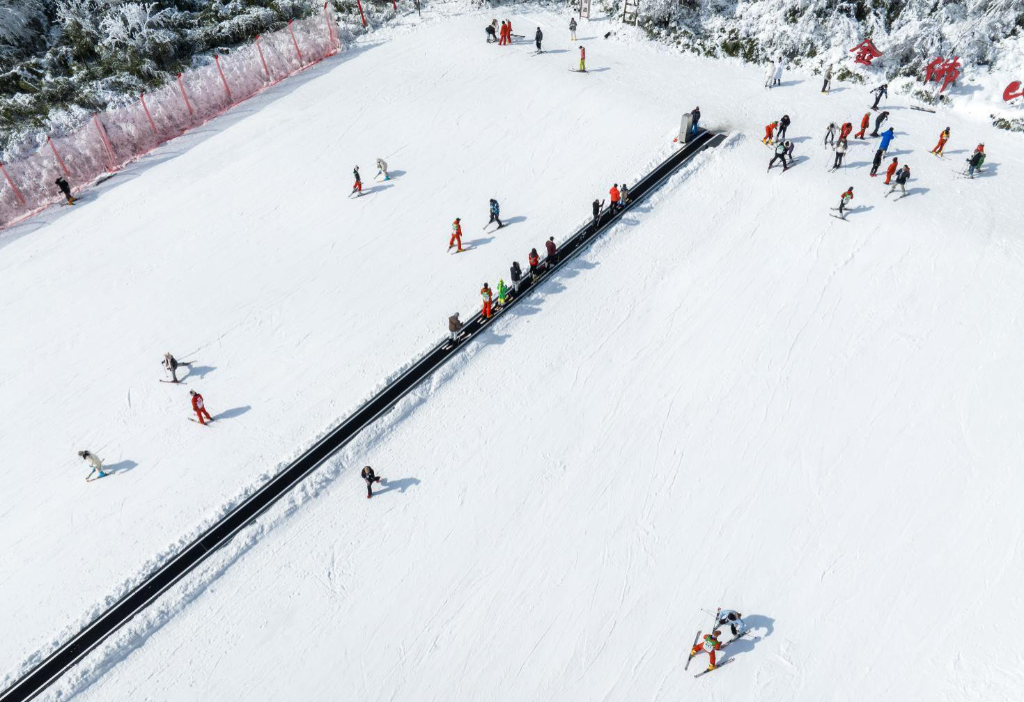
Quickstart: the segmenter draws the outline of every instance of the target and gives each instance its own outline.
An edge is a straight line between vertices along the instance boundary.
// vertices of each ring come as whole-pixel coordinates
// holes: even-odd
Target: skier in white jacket
[[[98,478],[104,477],[108,474],[103,471],[103,464],[101,459],[97,456],[86,450],[78,451],[78,455],[90,465],[92,469],[86,479],[88,481],[92,480],[93,473],[98,473]]]
[[[378,168],[378,172],[375,177],[379,176],[383,174],[385,181],[389,180],[389,175],[387,169],[387,163],[381,158],[376,158],[376,164]]]
[[[774,74],[774,80],[773,85],[777,86],[781,86],[781,81],[783,73],[784,67],[784,62],[781,58],[775,69]]]
[[[769,89],[772,85],[776,70],[775,64],[773,62],[769,62],[766,72],[765,77],[765,87]]]

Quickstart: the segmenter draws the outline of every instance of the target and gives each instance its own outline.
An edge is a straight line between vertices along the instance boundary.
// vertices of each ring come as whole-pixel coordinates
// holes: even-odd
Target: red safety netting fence
[[[100,113],[68,136],[47,138],[46,143],[29,157],[0,166],[0,229],[21,220],[62,199],[55,183],[58,176],[64,176],[76,191],[115,171],[158,146],[209,120],[276,83],[336,53],[341,46],[332,7],[325,2],[322,12],[309,18],[290,22],[285,29],[258,37],[254,42],[225,55],[215,55],[212,63],[185,73],[152,93],[144,93],[132,104]]]

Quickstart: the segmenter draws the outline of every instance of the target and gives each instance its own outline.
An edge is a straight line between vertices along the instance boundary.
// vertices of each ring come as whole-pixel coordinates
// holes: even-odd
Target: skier
[[[585,62],[586,56],[585,48],[581,45],[579,46],[580,52],[580,57],[579,72],[586,72]]]
[[[482,296],[483,305],[482,312],[484,318],[488,320],[491,316],[492,291],[489,287],[488,283],[485,282],[480,292]]]
[[[701,115],[699,105],[691,113],[691,129],[690,131],[692,135],[696,135],[698,130],[698,123],[700,119]]]
[[[498,41],[496,34],[495,26],[497,21],[493,20],[491,24],[487,25],[485,29],[487,36],[486,43],[494,43]]]
[[[967,161],[969,166],[969,177],[973,179],[975,171],[979,171],[985,160],[986,156],[983,143],[981,144]]]
[[[454,221],[452,227],[452,234],[449,245],[448,250],[457,245],[457,252],[463,252],[461,241],[462,236],[461,219],[457,217]]]
[[[853,186],[851,186],[842,194],[839,207],[837,208],[839,212],[839,216],[845,219],[845,210],[846,206],[853,198]]]
[[[545,244],[547,256],[546,261],[546,267],[550,268],[557,263],[558,259],[557,252],[557,248],[552,235]]]
[[[870,174],[873,178],[877,175],[877,171],[881,164],[882,158],[884,154],[882,150],[880,149],[876,151],[876,152],[873,158]]]
[[[866,131],[870,123],[870,112],[864,115],[861,122],[861,128],[859,132],[854,136],[859,139],[864,139]]]
[[[950,135],[950,128],[947,126],[940,135],[937,145],[929,152],[938,156],[942,156],[944,147]]]
[[[792,164],[794,159],[793,153],[795,146],[793,142],[789,140],[785,140],[785,145],[786,149],[785,154],[786,158],[789,159],[789,163]]]
[[[376,164],[378,168],[378,172],[375,177],[375,179],[381,175],[385,176],[384,177],[384,181],[388,181],[390,179],[387,168],[387,163],[383,159],[378,157],[376,160]]]
[[[577,23],[575,17],[571,17],[569,25],[570,34],[570,38],[572,42],[577,42],[576,35]]]
[[[609,211],[613,214],[619,209],[620,199],[621,195],[616,182],[609,191],[610,201]]]
[[[719,610],[715,627],[721,627],[726,625],[730,625],[730,630],[734,637],[738,637],[746,631],[746,626],[742,619],[740,613],[733,610]]]
[[[621,207],[624,207],[630,203],[628,186],[624,182],[620,189],[620,201]]]
[[[464,325],[459,318],[459,314],[458,312],[449,317],[449,329],[451,341],[456,343]]]
[[[211,422],[214,420],[206,409],[202,395],[193,390],[190,390],[191,404],[198,418],[198,422],[205,425],[204,417]]]
[[[776,70],[773,62],[769,62],[766,70],[765,79],[765,83],[764,87],[769,89],[771,88],[775,73]]]
[[[840,139],[845,139],[849,136],[853,129],[852,123],[847,122],[842,125],[840,129]]]
[[[353,172],[354,179],[354,183],[350,194],[357,193],[361,196],[362,189],[362,185],[358,166],[355,166]]]
[[[847,151],[848,146],[845,138],[840,138],[835,147],[835,161],[832,170],[835,170],[841,167],[843,159]]]
[[[499,282],[497,290],[498,298],[498,303],[499,309],[505,305],[508,294],[508,289],[502,278]]]
[[[786,133],[791,122],[790,118],[787,113],[778,121],[778,128],[775,137],[776,141],[780,141],[785,139]]]
[[[537,28],[535,35],[535,41],[538,53],[542,53],[542,43],[543,35],[539,26]]]
[[[771,146],[773,143],[773,136],[775,129],[778,125],[778,121],[773,121],[773,122],[765,126],[765,135],[762,140],[762,143]]]
[[[532,248],[528,256],[528,261],[530,269],[531,280],[536,277],[537,271],[539,267],[539,255],[536,248]]]
[[[881,134],[881,141],[880,148],[883,152],[887,151],[889,146],[891,142],[894,137],[894,131],[892,127],[891,127]]]
[[[830,122],[827,128],[823,143],[824,146],[832,145],[834,146],[836,132],[838,131],[838,127],[834,122]]]
[[[722,647],[721,643],[717,637],[721,635],[720,630],[715,630],[712,634],[704,636],[702,641],[694,645],[689,654],[691,658],[701,652],[702,650],[707,652],[709,656],[709,664],[707,670],[714,670],[716,667],[716,652]]]
[[[781,86],[781,79],[783,74],[784,62],[781,58],[778,64],[775,69],[774,73],[774,77],[773,86]]]
[[[877,110],[880,100],[883,95],[887,98],[888,96],[887,87],[887,83],[881,85],[872,91],[871,92],[875,97],[874,102],[871,108],[873,110]]]
[[[774,155],[770,162],[767,171],[771,169],[777,160],[781,160],[784,171],[788,169],[786,158],[786,143],[780,141],[776,143]]]
[[[86,450],[78,451],[78,455],[91,466],[91,470],[86,479],[87,482],[92,480],[93,473],[98,473],[97,478],[101,478],[107,475],[103,470],[103,464],[101,459],[97,456]]]
[[[510,267],[510,274],[513,294],[517,294],[522,275],[520,264],[515,260]]]
[[[71,193],[70,187],[67,181],[63,176],[59,176],[55,181],[55,183],[65,198],[68,205],[75,205],[75,199]]]
[[[883,111],[877,116],[875,120],[873,132],[872,131],[871,136],[877,138],[879,135],[878,131],[883,123],[888,119],[889,113],[888,111]]]
[[[894,157],[891,162],[887,168],[885,182],[882,184],[889,185],[890,181],[893,175],[896,171],[898,167],[898,158]]]
[[[593,228],[596,232],[599,223],[601,211],[603,208],[604,201],[599,202],[596,198],[592,203],[593,219]]]
[[[162,363],[164,367],[172,376],[172,381],[166,381],[176,383],[180,382],[176,375],[177,368],[181,366],[186,366],[191,368],[193,362],[180,362],[169,352],[164,354]]]
[[[507,43],[511,45],[513,37],[513,29],[510,20],[506,20],[506,27]]]
[[[502,20],[499,27],[498,32],[498,42],[499,46],[505,45],[506,41],[506,24],[504,20]]]
[[[832,77],[833,68],[833,64],[829,64],[826,69],[824,73],[823,83],[821,91],[822,93],[826,93],[830,92],[830,85]]]
[[[897,186],[901,187],[902,194],[906,196],[906,190],[905,185],[910,176],[910,169],[908,165],[904,165],[897,173],[895,177],[895,181],[892,185],[890,189],[886,194],[886,196],[894,192]]]
[[[494,222],[498,222],[498,230],[504,226],[499,217],[500,207],[498,202],[493,197],[490,201],[490,218],[487,226]]]
[[[380,483],[382,479],[380,476],[376,476],[372,467],[367,465],[362,469],[361,474],[362,477],[366,483],[367,487],[367,497],[368,499],[372,498],[372,485],[376,482]]]

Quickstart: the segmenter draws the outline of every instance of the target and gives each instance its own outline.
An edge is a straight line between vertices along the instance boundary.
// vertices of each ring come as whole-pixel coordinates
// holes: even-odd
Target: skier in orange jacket
[[[484,317],[488,319],[491,317],[491,308],[493,295],[488,283],[485,282],[480,292],[482,296],[483,306],[482,312]]]
[[[898,167],[898,158],[894,157],[891,162],[887,169],[884,184],[889,185],[892,177],[896,171]]]
[[[870,124],[870,113],[866,113],[862,119],[861,126],[861,130],[854,137],[857,138],[864,139],[866,130]]]
[[[772,145],[774,132],[778,124],[777,120],[765,126],[765,135],[761,142],[767,145]]]
[[[457,245],[457,252],[462,252],[463,250],[461,242],[462,232],[460,218],[456,218],[453,223],[452,228],[452,234],[449,245],[448,250]]]
[[[940,135],[939,140],[937,144],[930,153],[940,156],[943,155],[943,149],[950,135],[950,128],[946,127]]]

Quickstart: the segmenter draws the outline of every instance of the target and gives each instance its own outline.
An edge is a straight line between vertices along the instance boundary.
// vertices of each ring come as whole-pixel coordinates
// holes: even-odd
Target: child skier
[[[498,307],[500,308],[505,305],[508,294],[508,289],[502,278],[499,282],[497,290],[498,298]]]
[[[585,49],[581,44],[579,47],[580,51],[580,55],[579,72],[586,72],[586,68],[585,64],[586,54]]]
[[[941,132],[937,145],[929,152],[938,156],[942,156],[944,147],[950,135],[950,129],[948,126]]]
[[[488,283],[485,282],[480,292],[483,300],[482,313],[485,319],[489,319],[491,315],[492,291],[489,287]]]
[[[376,158],[376,164],[378,168],[378,172],[374,178],[384,175],[384,181],[389,181],[389,176],[387,168],[387,163],[381,158]]]
[[[827,128],[824,138],[823,144],[824,146],[833,145],[834,147],[835,140],[835,136],[838,129],[837,125],[831,121]]]
[[[86,450],[78,451],[78,455],[91,466],[91,470],[86,479],[87,482],[93,480],[93,473],[98,473],[97,478],[101,478],[107,475],[103,470],[103,464],[101,459],[97,456]]]
[[[773,144],[773,137],[775,129],[778,125],[778,121],[773,121],[773,122],[765,126],[765,134],[761,142],[769,146]]]
[[[690,658],[694,657],[703,650],[708,653],[710,661],[707,670],[714,670],[716,667],[716,653],[722,646],[718,638],[721,634],[720,630],[716,630],[711,634],[705,635],[701,641],[694,645],[690,652]]]
[[[787,148],[785,143],[780,141],[776,144],[773,158],[771,160],[768,166],[768,172],[772,168],[777,160],[781,160],[784,171],[788,169],[786,158],[786,152]]]
[[[381,482],[382,478],[376,475],[371,466],[366,466],[361,470],[361,475],[367,486],[367,497],[368,499],[372,498],[372,485],[376,482]]]
[[[461,221],[458,217],[454,220],[452,227],[452,233],[449,244],[448,250],[450,251],[452,247],[457,245],[457,252],[463,252],[461,241],[462,236]]]
[[[870,124],[870,112],[864,115],[861,122],[861,128],[859,132],[855,135],[855,138],[864,139],[865,137],[866,130]]]
[[[355,166],[353,172],[354,182],[350,196],[355,193],[361,194],[362,189],[362,185],[358,166]]]
[[[853,198],[853,186],[851,186],[842,194],[839,207],[837,208],[839,212],[839,216],[845,219],[845,210],[846,206]]]
[[[75,199],[71,193],[70,187],[66,179],[62,175],[56,179],[55,183],[65,198],[68,205],[75,205]]]
[[[192,389],[190,392],[192,409],[196,412],[199,424],[205,424],[204,417],[212,423],[213,419],[206,409],[202,395]]]
[[[898,167],[898,158],[894,157],[890,164],[887,168],[885,182],[882,184],[889,185],[890,181],[893,175],[896,171]]]

